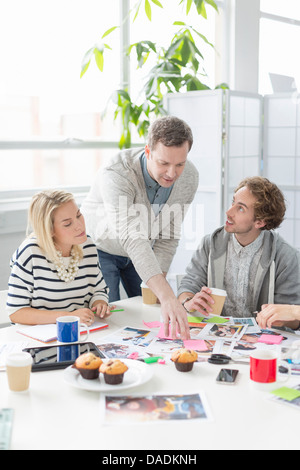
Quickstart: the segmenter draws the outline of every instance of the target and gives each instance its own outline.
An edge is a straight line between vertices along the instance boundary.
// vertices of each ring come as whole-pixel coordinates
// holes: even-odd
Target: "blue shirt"
[[[145,184],[147,194],[150,204],[151,204],[155,214],[157,216],[168,199],[171,193],[173,186],[166,188],[163,187],[150,176],[147,167],[147,159],[144,152],[143,152],[140,158],[141,166]]]

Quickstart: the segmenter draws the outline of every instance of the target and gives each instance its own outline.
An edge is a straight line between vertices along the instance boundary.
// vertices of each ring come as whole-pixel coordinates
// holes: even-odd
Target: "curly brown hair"
[[[248,177],[241,181],[235,190],[235,194],[241,188],[246,186],[257,200],[254,206],[254,210],[255,220],[264,220],[265,225],[261,230],[270,230],[278,228],[283,221],[286,210],[285,200],[282,192],[277,186],[266,178],[257,176],[253,177]]]

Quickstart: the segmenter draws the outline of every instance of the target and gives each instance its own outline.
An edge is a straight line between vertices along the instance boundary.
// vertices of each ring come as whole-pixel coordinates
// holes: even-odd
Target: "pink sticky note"
[[[128,359],[137,359],[139,354],[138,352],[132,352],[128,357]]]
[[[206,344],[204,340],[201,340],[191,339],[189,340],[184,340],[184,344],[185,348],[190,349],[201,351],[205,351],[208,349]]]
[[[158,321],[148,322],[143,321],[144,325],[145,325],[150,328],[160,328],[162,324],[162,323]]]
[[[283,336],[279,335],[274,335],[262,334],[259,339],[258,342],[270,344],[280,344],[283,339]]]

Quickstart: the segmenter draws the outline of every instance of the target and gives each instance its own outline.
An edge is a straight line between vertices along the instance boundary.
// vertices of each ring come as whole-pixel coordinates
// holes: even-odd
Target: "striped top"
[[[8,285],[7,310],[9,315],[24,307],[30,307],[38,309],[51,310],[73,311],[80,308],[91,308],[93,303],[97,300],[103,300],[108,303],[108,290],[100,269],[96,247],[89,236],[86,242],[81,245],[83,252],[83,257],[80,261],[79,265],[79,269],[74,280],[69,282],[65,282],[59,279],[55,266],[45,256],[38,245],[35,238],[26,239],[12,256],[11,261],[11,272]]]

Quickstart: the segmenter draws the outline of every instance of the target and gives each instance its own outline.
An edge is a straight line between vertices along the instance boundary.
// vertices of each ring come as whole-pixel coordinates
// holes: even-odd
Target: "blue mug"
[[[89,327],[85,324],[80,322],[80,318],[76,316],[63,316],[57,318],[56,322],[57,328],[57,340],[62,343],[70,343],[82,341],[86,341],[89,335]],[[80,338],[80,329],[82,327],[87,331],[85,338]]]

